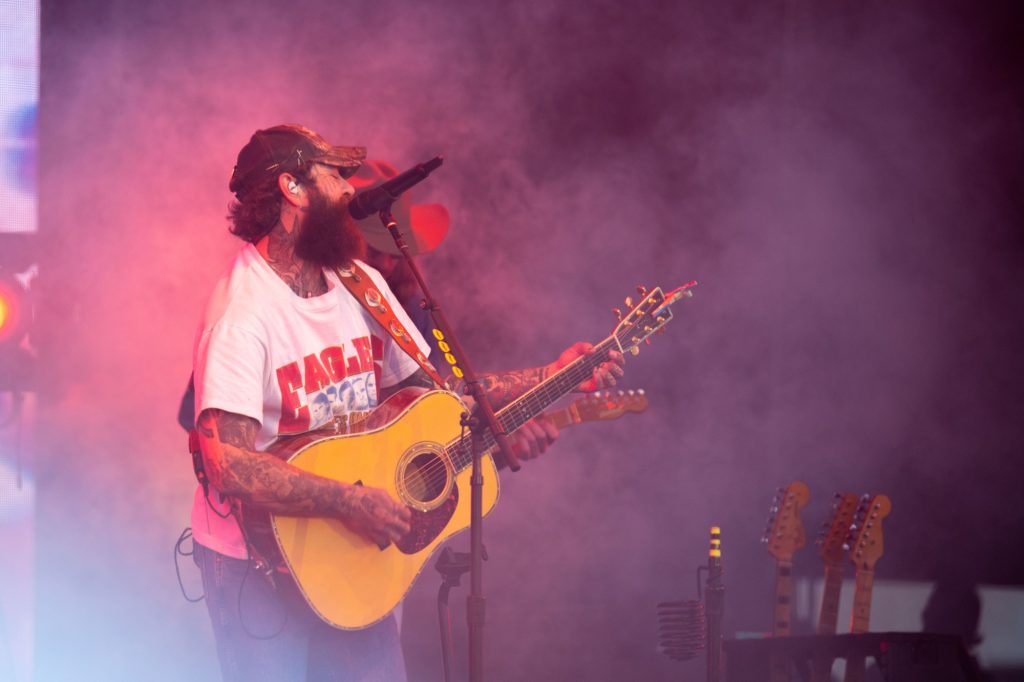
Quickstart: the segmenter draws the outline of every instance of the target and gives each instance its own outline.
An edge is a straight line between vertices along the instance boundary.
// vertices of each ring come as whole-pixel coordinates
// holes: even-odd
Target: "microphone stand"
[[[391,212],[391,203],[379,211],[379,218],[390,233],[416,280],[424,296],[423,306],[431,315],[435,323],[452,349],[464,376],[468,393],[475,399],[476,415],[463,414],[462,425],[470,428],[472,448],[470,547],[471,568],[470,593],[467,599],[467,618],[469,633],[469,670],[471,682],[483,682],[483,627],[485,620],[485,603],[482,584],[482,566],[484,555],[482,536],[482,509],[483,475],[480,461],[483,454],[482,448],[485,433],[489,429],[511,471],[519,471],[520,465],[487,397],[458,340],[430,291]]]
[[[720,527],[711,527],[711,537],[707,570],[705,597],[705,609],[707,629],[707,678],[709,682],[722,682],[722,628],[724,608],[725,587],[723,581],[724,573],[721,554],[721,534]]]

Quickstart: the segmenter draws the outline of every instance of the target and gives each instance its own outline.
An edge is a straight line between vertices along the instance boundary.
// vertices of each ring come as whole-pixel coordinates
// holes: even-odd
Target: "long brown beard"
[[[299,258],[322,267],[331,268],[345,266],[355,258],[363,258],[365,251],[365,242],[354,219],[349,215],[346,204],[340,201],[333,201],[316,188],[311,188],[308,207],[304,215],[300,231],[295,243],[295,253]]]

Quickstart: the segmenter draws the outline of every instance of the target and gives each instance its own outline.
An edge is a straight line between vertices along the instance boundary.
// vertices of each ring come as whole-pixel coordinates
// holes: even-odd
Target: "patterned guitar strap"
[[[443,387],[445,383],[437,372],[420,350],[411,336],[397,318],[383,294],[379,291],[365,271],[353,261],[349,266],[335,268],[336,273],[343,284],[354,297],[371,315],[409,357],[416,361],[419,365],[438,386]]]

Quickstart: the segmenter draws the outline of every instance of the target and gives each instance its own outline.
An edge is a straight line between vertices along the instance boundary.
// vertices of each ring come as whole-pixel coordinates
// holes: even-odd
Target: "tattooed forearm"
[[[200,416],[198,426],[201,436],[204,463],[213,486],[223,494],[277,513],[295,515],[343,516],[350,511],[352,485],[320,477],[301,470],[269,454],[255,451],[254,446],[258,423],[250,418],[217,410],[206,410]]]
[[[498,408],[516,399],[545,379],[548,375],[548,367],[538,367],[498,373],[479,374],[480,383],[494,407]],[[469,395],[465,380],[452,378],[448,383],[450,389],[454,392]]]

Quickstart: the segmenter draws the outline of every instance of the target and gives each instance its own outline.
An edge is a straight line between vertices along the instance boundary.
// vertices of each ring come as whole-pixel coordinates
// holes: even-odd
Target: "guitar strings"
[[[635,336],[630,341],[629,346],[623,346],[620,336],[625,340],[629,333],[636,330],[651,314],[653,308],[647,307],[642,314],[631,321],[628,315],[621,329],[617,328],[611,335],[596,345],[592,353],[578,358],[551,377],[534,387],[512,403],[496,413],[496,417],[507,433],[511,433],[541,412],[547,406],[567,393],[571,388],[587,378],[594,367],[607,360],[613,345],[623,351],[628,347],[632,348],[639,344],[641,337]],[[435,490],[447,481],[449,461],[456,475],[472,463],[472,435],[463,435],[446,444],[444,448],[444,457],[440,457],[417,470],[417,474],[426,481],[430,489]],[[488,430],[483,437],[484,454],[497,444],[492,434]],[[644,339],[654,332],[653,325],[644,329]],[[633,312],[641,310],[639,305]],[[507,421],[507,417],[516,417]],[[564,385],[569,382],[569,389]]]
[[[593,353],[578,358],[551,377],[532,388],[517,400],[495,413],[500,423],[509,434],[537,415],[547,406],[567,393],[566,386],[572,387],[580,383],[590,375],[594,367],[606,361],[613,344],[617,340],[614,334],[595,346]],[[448,479],[448,462],[450,462],[456,475],[472,463],[472,435],[463,435],[446,444],[444,448],[445,457],[435,459],[417,470],[417,474],[427,482],[430,489],[435,490]],[[483,438],[483,453],[491,450],[497,444],[494,436],[488,431]]]
[[[593,354],[579,358],[552,377],[533,388],[512,404],[498,411],[497,416],[506,430],[514,430],[530,419],[545,406],[565,393],[564,387],[569,381],[571,386],[578,384],[587,376],[593,366],[605,360],[611,339],[607,339],[596,347]],[[418,470],[418,474],[425,479],[432,488],[436,489],[446,481],[448,466],[446,462],[450,460],[456,475],[472,463],[472,435],[465,435],[450,441],[445,447],[444,451],[447,459],[437,459]],[[483,438],[484,452],[493,448],[497,443],[489,431]],[[524,408],[531,407],[533,414]],[[515,418],[506,421],[506,416]]]

